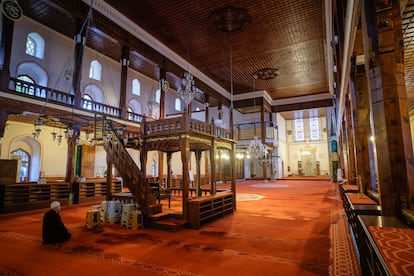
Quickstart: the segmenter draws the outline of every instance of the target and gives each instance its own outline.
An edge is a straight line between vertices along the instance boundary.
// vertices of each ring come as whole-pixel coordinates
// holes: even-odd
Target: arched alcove
[[[30,171],[29,176],[31,177],[27,180],[31,182],[38,181],[41,168],[41,144],[35,139],[29,136],[21,136],[17,137],[11,141],[9,151],[9,156],[14,151],[18,149],[22,149],[28,153],[31,157],[30,162]]]
[[[34,62],[24,62],[20,64],[19,64],[17,68],[16,73],[17,76],[22,75],[26,75],[28,76],[35,81],[36,84],[47,87],[48,83],[48,76],[46,71],[38,64]]]

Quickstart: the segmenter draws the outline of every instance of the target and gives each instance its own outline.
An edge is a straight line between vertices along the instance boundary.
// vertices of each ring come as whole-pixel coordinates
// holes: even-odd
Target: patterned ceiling
[[[285,111],[301,109],[324,107],[331,104],[329,100],[323,100],[304,105],[300,102],[307,96],[330,95],[327,71],[327,44],[325,38],[325,13],[324,1],[310,0],[242,0],[234,1],[212,0],[207,1],[197,0],[168,1],[156,0],[107,0],[103,1],[61,0],[40,1],[36,0],[19,1],[24,14],[70,37],[76,34],[87,16],[90,3],[96,6],[104,3],[138,26],[194,67],[229,93],[233,82],[233,94],[237,96],[257,90],[266,90],[273,102],[290,100],[294,104],[280,105],[278,111]],[[88,30],[87,45],[96,49],[116,60],[120,60],[123,46],[129,46],[130,67],[135,69],[150,77],[158,79],[159,67],[165,68],[171,87],[177,89],[184,72],[188,67],[180,65],[171,58],[147,45],[142,38],[133,34],[117,24],[97,10],[94,9]],[[414,60],[413,23],[414,7],[413,0],[409,0],[405,7],[403,18],[403,27],[406,50],[405,56],[407,89],[410,109],[414,109]],[[236,32],[223,32],[214,27],[209,20],[211,14],[226,7],[233,7],[244,9],[250,17],[250,22],[243,30]],[[207,96],[210,105],[229,104],[230,98],[215,90],[204,79],[196,77],[196,86],[204,92],[196,97],[202,103]],[[279,74],[273,79],[254,81],[253,74],[259,70],[269,68],[278,69]],[[252,98],[240,102],[240,110],[247,106],[252,106]]]

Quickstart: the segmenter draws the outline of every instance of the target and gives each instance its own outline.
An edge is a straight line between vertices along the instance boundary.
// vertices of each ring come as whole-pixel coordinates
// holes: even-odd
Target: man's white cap
[[[54,201],[50,204],[50,208],[53,209],[57,209],[55,208],[60,207],[60,202],[58,201]]]

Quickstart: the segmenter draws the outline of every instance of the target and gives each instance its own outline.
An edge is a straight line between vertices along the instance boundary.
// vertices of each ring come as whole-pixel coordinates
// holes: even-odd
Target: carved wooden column
[[[68,138],[67,143],[68,148],[67,149],[67,153],[66,172],[65,181],[69,183],[69,190],[72,195],[71,196],[71,200],[70,204],[74,203],[78,203],[79,189],[80,189],[79,184],[76,180],[75,173],[76,151],[77,147],[76,140],[76,135],[72,135],[74,136]]]
[[[371,135],[370,122],[369,96],[365,68],[364,70],[364,65],[354,65],[354,74],[351,74],[351,96],[355,104],[355,109],[353,119],[354,126],[355,144],[356,175],[361,177],[364,192],[367,188],[372,189],[370,171],[369,144],[369,138]]]
[[[209,154],[210,162],[210,168],[211,168],[210,172],[211,194],[216,194],[216,162],[215,158],[216,152],[216,147],[215,142],[213,137],[210,149],[210,156]]]
[[[159,80],[160,88],[160,105],[159,109],[160,113],[160,119],[164,119],[165,117],[165,95],[166,91],[163,88],[162,81],[165,80],[166,82],[166,71],[164,67],[163,67],[161,68],[160,69],[160,82]],[[163,59],[163,63],[165,63],[165,56]]]
[[[67,157],[66,176],[65,181],[69,182],[71,183],[75,181],[75,171],[76,151],[77,146],[76,141],[76,135],[71,136],[73,137],[68,137],[67,143],[68,147]]]
[[[126,91],[128,75],[129,54],[129,47],[124,45],[123,47],[122,45],[121,62],[121,72],[120,93],[120,97],[119,108],[121,109],[121,113],[120,115],[123,120],[127,119],[127,112]]]
[[[362,14],[366,17],[363,23],[364,33],[364,54],[371,59],[366,65],[369,81],[369,87],[371,98],[371,105],[376,153],[377,170],[379,186],[380,202],[382,209],[382,215],[398,215],[401,207],[401,202],[407,202],[409,208],[414,199],[414,164],[412,142],[410,130],[407,97],[404,75],[404,49],[400,5],[399,1],[389,1],[389,6],[377,11],[375,6],[369,1],[365,1]],[[376,15],[374,20],[369,20],[371,15]]]
[[[195,151],[196,165],[196,177],[195,181],[196,191],[197,196],[201,196],[202,195],[201,191],[200,182],[201,171],[200,167],[201,163],[201,158],[202,152],[200,149],[196,149]]]
[[[205,167],[205,171],[206,183],[210,183],[212,186],[211,181],[211,168],[209,172],[209,166],[211,166],[210,161],[210,155],[206,153],[205,156],[204,161]],[[205,112],[205,121],[206,123],[210,123],[209,118],[209,96],[207,95],[205,95],[205,100],[204,104]],[[211,152],[211,149],[208,151]]]
[[[13,39],[14,22],[3,15],[2,18],[2,28],[0,50],[0,90],[7,90],[9,85],[10,71],[10,67],[11,51]]]
[[[163,59],[163,65],[164,67],[161,67],[159,72],[160,76],[159,83],[160,95],[159,114],[159,118],[164,120],[165,116],[165,93],[166,93],[165,89],[163,89],[162,81],[166,80],[166,72],[165,68],[165,56]],[[158,167],[159,177],[163,179],[164,173],[164,154],[162,151],[158,151]],[[170,171],[168,171],[167,174],[167,182],[168,182],[168,175],[170,175]],[[168,183],[163,183],[166,185],[168,185]]]
[[[233,209],[236,210],[236,187],[235,168],[235,161],[236,145],[233,143],[232,143],[230,155],[230,160],[231,164],[230,168],[231,180],[231,188],[233,195]]]
[[[183,196],[182,198],[183,214],[184,218],[188,218],[188,211],[189,189],[189,161],[190,145],[187,137],[186,136],[181,138],[180,146],[181,150],[182,170],[182,180],[183,184],[182,191]]]
[[[339,145],[338,149],[338,153],[340,157],[339,159],[338,166],[339,164],[338,168],[341,169],[342,173],[341,177],[344,178],[344,169],[347,168],[347,153],[348,151],[346,138],[345,131],[342,131],[339,137],[338,138],[339,142],[338,145]],[[345,120],[343,120],[342,125],[342,130],[345,130],[347,127]],[[339,174],[338,177],[339,179]]]
[[[106,181],[107,189],[106,200],[111,200],[112,198],[112,193],[113,177],[112,170],[113,164],[111,160],[107,154],[107,177]]]
[[[346,178],[348,178],[351,182],[355,182],[356,173],[355,164],[356,160],[355,159],[355,153],[354,148],[355,150],[354,141],[354,127],[353,120],[354,104],[356,104],[351,101],[351,97],[348,97],[348,99],[345,104],[346,106],[345,114],[347,123],[347,127],[345,131],[347,138],[347,145],[348,151],[347,155],[348,159],[347,164],[347,170],[345,173]]]
[[[75,35],[74,65],[72,75],[72,80],[71,93],[74,97],[74,103],[73,103],[75,107],[80,108],[81,106],[81,90],[80,85],[82,73],[82,64],[84,48],[84,41],[86,38],[86,28],[83,22],[78,22],[78,27],[81,31]]]
[[[208,123],[209,123],[209,97],[207,94],[205,97],[204,108],[205,106],[205,122]]]
[[[171,164],[172,152],[167,152],[167,181],[166,186],[167,188],[171,188]]]
[[[266,144],[266,131],[265,116],[265,112],[263,100],[262,98],[261,111],[261,141],[265,146]],[[267,165],[266,161],[263,161],[263,179],[266,180],[267,180]],[[266,156],[263,156],[263,158],[266,158]]]
[[[8,113],[6,109],[2,108],[1,110],[0,108],[0,138],[4,136],[5,126],[6,128],[6,123],[8,119]]]
[[[145,135],[147,132],[146,120],[144,116],[142,123],[143,127],[143,135],[144,133],[143,139],[141,143],[140,152],[140,158],[141,172],[142,172],[144,177],[146,177],[146,169],[147,155],[146,142]]]

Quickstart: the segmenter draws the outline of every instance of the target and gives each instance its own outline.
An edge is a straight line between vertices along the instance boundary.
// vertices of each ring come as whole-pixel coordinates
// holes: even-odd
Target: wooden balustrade
[[[67,105],[73,106],[74,102],[74,95],[73,95],[50,88],[35,84],[23,81],[16,78],[11,77],[9,83],[9,90],[14,92],[37,98],[41,100],[45,100],[46,99],[50,102]]]
[[[59,91],[51,88],[27,82],[11,77],[9,83],[9,91],[15,93],[21,94],[41,100],[69,106],[74,107],[74,95],[64,92]],[[95,113],[100,113],[117,118],[121,116],[121,108],[115,107],[101,103],[92,101],[86,99],[82,99],[80,108]]]
[[[200,121],[194,119],[190,119],[187,124],[185,117],[183,116],[181,117],[164,119],[145,123],[145,131],[144,135],[148,135],[167,134],[174,131],[189,131],[204,134],[211,135],[222,138],[231,139],[232,131],[228,129],[217,127],[213,124]]]

